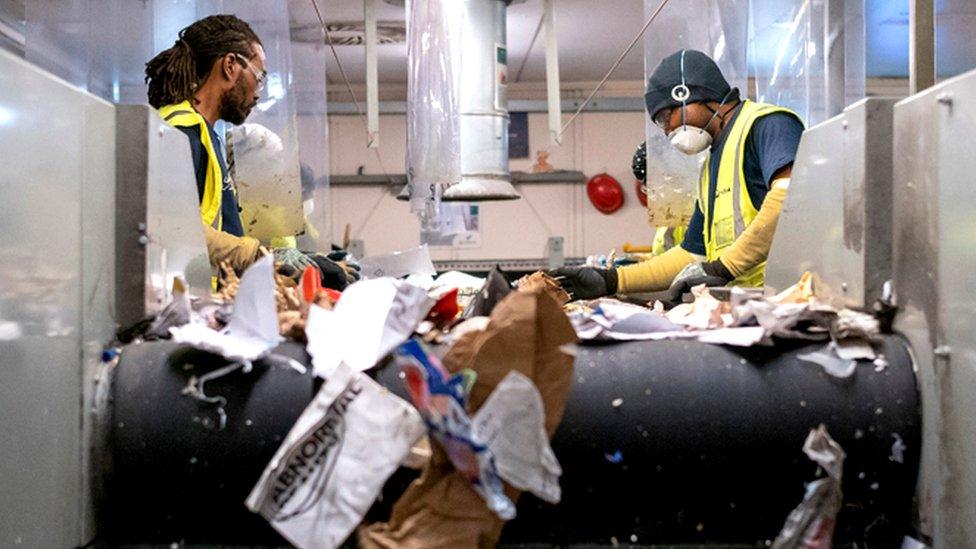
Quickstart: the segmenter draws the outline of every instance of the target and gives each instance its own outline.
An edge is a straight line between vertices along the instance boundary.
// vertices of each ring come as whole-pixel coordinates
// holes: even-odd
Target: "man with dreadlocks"
[[[189,139],[196,175],[201,214],[211,261],[215,266],[227,259],[237,270],[243,270],[262,254],[258,240],[245,236],[239,211],[237,197],[221,152],[221,137],[214,130],[214,124],[221,119],[236,125],[241,125],[257,102],[266,78],[264,51],[260,40],[247,23],[233,15],[214,15],[200,20],[181,30],[178,39],[172,47],[160,53],[147,63],[145,70],[149,102],[169,124],[183,132]]]

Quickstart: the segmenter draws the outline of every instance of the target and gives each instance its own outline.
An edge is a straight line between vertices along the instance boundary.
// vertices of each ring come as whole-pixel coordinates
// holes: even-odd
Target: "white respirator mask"
[[[686,155],[695,155],[709,148],[712,143],[712,138],[710,134],[702,128],[691,126],[683,125],[671,132],[668,136],[671,145]]]
[[[671,145],[686,155],[694,155],[704,151],[710,147],[713,141],[712,135],[703,128],[687,125],[685,122],[687,102],[690,96],[690,91],[685,82],[684,67],[684,56],[685,50],[682,50],[681,61],[681,76],[682,82],[672,88],[671,95],[674,100],[681,102],[681,125],[667,135]],[[716,109],[704,127],[708,127],[719,113]],[[722,100],[720,106],[724,105],[732,91],[730,90]]]

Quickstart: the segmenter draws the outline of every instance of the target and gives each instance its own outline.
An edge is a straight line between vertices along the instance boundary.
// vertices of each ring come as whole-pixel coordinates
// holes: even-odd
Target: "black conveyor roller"
[[[870,540],[882,543],[904,534],[909,523],[920,449],[919,403],[910,355],[902,339],[885,335],[882,349],[889,366],[881,372],[866,363],[848,380],[829,377],[819,366],[799,360],[796,355],[823,348],[824,344],[781,345],[774,349],[735,349],[687,341],[636,342],[578,348],[574,385],[552,446],[563,467],[563,502],[554,507],[525,494],[519,502],[518,517],[506,526],[502,540],[504,544],[560,544],[661,543],[757,543],[773,538],[817,471],[800,449],[809,429],[823,422],[847,454],[844,481],[845,506],[838,521],[838,541]],[[114,462],[108,526],[112,539],[129,542],[175,541],[239,544],[272,543],[277,539],[261,518],[248,512],[242,502],[282,439],[313,395],[313,379],[287,368],[257,363],[252,374],[235,373],[208,384],[207,393],[227,397],[227,427],[221,432],[209,426],[215,415],[212,407],[180,394],[189,377],[227,363],[165,341],[131,346],[124,351],[116,372],[112,454]],[[379,371],[378,380],[398,394],[404,394],[395,366]],[[307,364],[309,360],[300,345],[284,344],[277,350]],[[891,458],[896,434],[906,448],[899,463]],[[391,481],[386,488],[385,507],[404,484]]]

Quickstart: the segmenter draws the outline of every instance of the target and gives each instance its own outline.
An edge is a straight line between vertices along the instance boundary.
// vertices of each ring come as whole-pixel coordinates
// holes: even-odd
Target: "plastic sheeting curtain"
[[[143,80],[145,63],[157,53],[172,46],[180,29],[205,16],[220,13],[233,13],[249,23],[261,39],[267,56],[268,79],[261,99],[243,127],[231,132],[231,147],[234,151],[234,171],[240,197],[245,231],[267,242],[276,237],[285,237],[306,232],[300,171],[295,97],[290,91],[293,85],[288,3],[282,0],[53,0],[32,0],[26,4],[25,56],[31,62],[107,100],[120,103],[146,103],[146,88]],[[315,136],[325,148],[324,131]]]
[[[460,34],[462,19],[461,1],[453,0],[408,0],[407,5],[407,57],[408,61],[407,114],[407,151],[406,166],[411,211],[419,216],[424,227],[436,220],[441,196],[446,188],[461,180],[459,95],[461,46]]]
[[[299,157],[301,168],[302,205],[305,218],[305,232],[297,238],[298,248],[304,250],[329,250],[332,242],[332,226],[329,179],[330,170],[326,70],[329,49],[321,42],[315,43],[292,41],[293,76],[292,89],[298,105],[297,127],[299,139]],[[288,8],[302,13],[292,13],[292,19],[311,19],[314,15],[307,1]]]
[[[644,42],[645,64],[645,81],[663,58],[684,48],[701,50],[714,59],[732,87],[738,87],[743,97],[747,94],[747,60],[748,0],[686,0],[678,4],[673,3],[664,8],[645,36]],[[687,225],[692,212],[704,153],[696,156],[684,155],[671,146],[661,129],[646,115],[648,217],[650,225],[674,227]],[[645,17],[649,17],[659,4],[659,0],[645,0]]]
[[[749,8],[750,28],[749,36],[750,74],[754,77],[757,100],[792,108],[810,127],[836,114],[837,108],[832,108],[827,85],[829,71],[838,69],[843,80],[842,98],[834,99],[846,105],[865,97],[865,37],[863,0],[751,0]],[[826,55],[829,40],[832,47],[842,47],[841,64],[830,64]],[[831,14],[830,9],[836,9],[837,13]]]
[[[154,9],[151,3],[120,0],[33,0],[26,3],[25,57],[29,61],[77,86],[109,101],[124,103],[146,103],[146,88],[143,82],[143,69],[146,61],[154,55],[153,32]]]

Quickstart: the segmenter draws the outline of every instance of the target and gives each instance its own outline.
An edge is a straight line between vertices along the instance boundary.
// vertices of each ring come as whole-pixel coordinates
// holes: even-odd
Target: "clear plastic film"
[[[25,4],[25,57],[29,61],[77,86],[106,100],[118,103],[146,103],[146,87],[143,80],[145,63],[154,53],[152,37],[154,12],[151,3],[120,0],[35,0]]]
[[[741,96],[747,95],[747,58],[748,0],[687,0],[678,6],[673,4],[665,7],[645,35],[644,43],[645,63],[645,82],[662,59],[683,48],[700,50],[714,59],[731,86],[739,88]],[[678,227],[687,225],[694,208],[698,181],[705,155],[689,156],[680,152],[671,145],[662,130],[646,114],[648,222],[654,226]],[[660,4],[660,0],[645,0],[645,14],[648,18]]]
[[[266,54],[267,81],[261,97],[247,120],[248,127],[239,128],[221,145],[235,151],[233,159],[224,153],[238,186],[245,231],[267,242],[276,237],[297,235],[305,231],[301,190],[295,100],[292,93],[291,46],[288,12],[283,4],[254,0],[146,0],[138,3],[125,0],[39,0],[26,3],[25,54],[28,60],[80,87],[115,103],[143,103],[147,101],[144,74],[146,62],[158,53],[172,46],[181,29],[206,16],[221,13],[233,13],[250,24],[261,40]],[[218,123],[217,134],[224,134],[226,124]]]
[[[790,108],[798,114],[809,127],[827,118],[827,99],[824,86],[824,29],[825,9],[824,0],[753,0],[750,4],[750,61],[755,79],[757,100]]]
[[[297,239],[298,249],[324,251],[330,249],[332,241],[329,194],[330,185],[329,174],[330,170],[326,70],[328,50],[323,44],[304,41],[293,41],[291,46],[293,63],[292,89],[301,99],[297,121],[302,199],[305,227],[305,231]],[[288,6],[292,19],[297,20],[314,17],[314,12],[308,2]]]
[[[228,166],[237,186],[242,220],[246,233],[267,243],[304,233],[306,228],[303,210],[295,97],[290,88],[292,84],[292,66],[289,15],[283,4],[261,0],[221,1],[219,8],[223,13],[232,12],[249,23],[262,42],[266,57],[267,81],[259,99],[244,125],[230,128],[228,139]]]
[[[408,71],[407,148],[406,169],[410,197],[411,211],[420,216],[423,225],[427,225],[437,217],[440,199],[446,188],[461,180],[460,143],[460,111],[459,106],[462,6],[458,0],[408,0],[407,5],[407,43]]]
[[[865,0],[845,0],[843,20],[845,69],[844,73],[845,107],[866,97],[866,39]]]
[[[787,107],[795,111],[809,127],[837,114],[841,109],[865,96],[865,35],[864,0],[840,2],[827,0],[752,0],[749,5],[750,29],[749,34],[750,74],[755,80],[757,100]],[[837,78],[842,79],[842,97],[835,99],[841,103],[831,105],[829,83],[833,75],[828,76],[832,70],[837,71]],[[844,64],[831,66],[827,47],[843,49],[838,55]],[[829,12],[836,7],[837,13]]]

